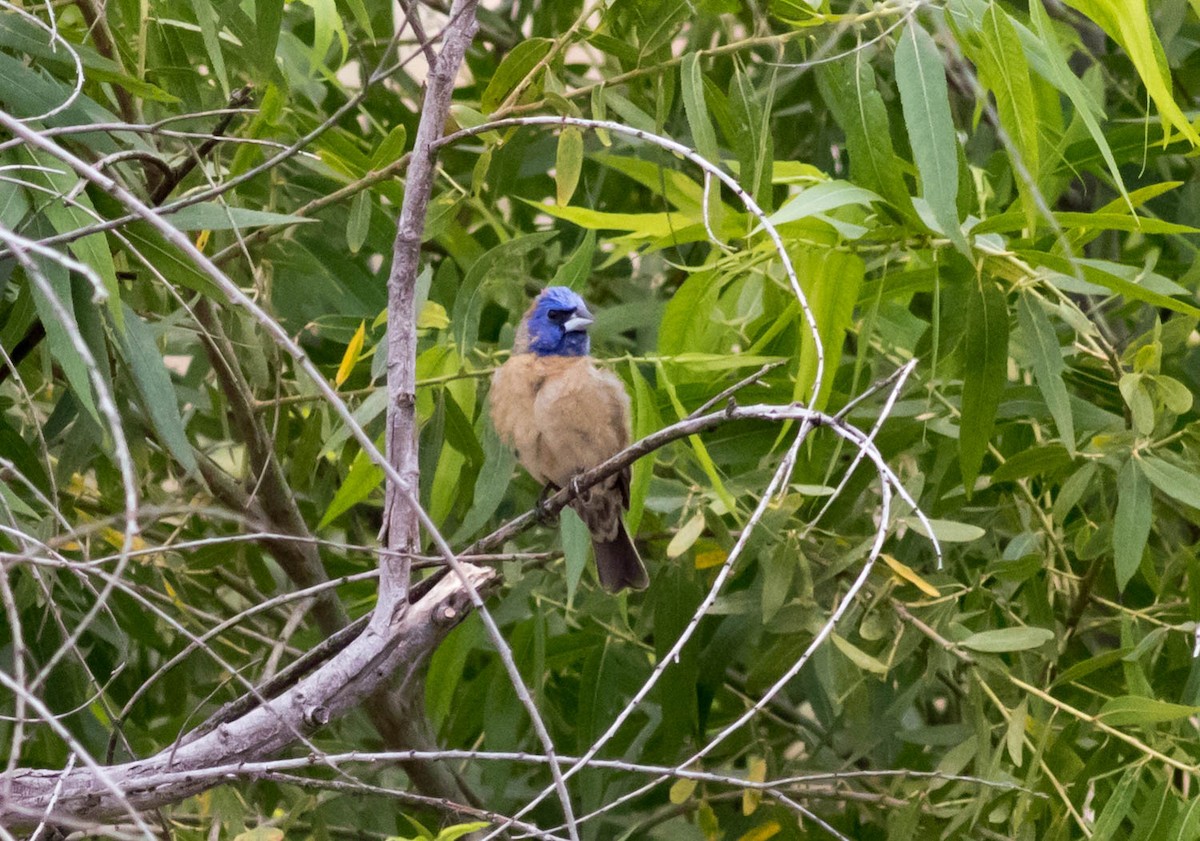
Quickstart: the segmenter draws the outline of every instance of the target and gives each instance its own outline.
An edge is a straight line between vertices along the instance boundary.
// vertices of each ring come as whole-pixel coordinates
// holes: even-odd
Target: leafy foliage
[[[636,438],[685,417],[726,387],[763,368],[738,403],[806,401],[868,429],[884,411],[883,395],[851,402],[910,359],[917,365],[875,441],[946,549],[943,567],[914,511],[896,501],[886,555],[817,653],[748,724],[724,733],[800,658],[869,557],[883,497],[871,471],[860,466],[839,489],[856,450],[822,429],[806,440],[791,479],[756,525],[751,516],[797,430],[763,421],[731,423],[660,449],[635,465],[630,518],[653,578],[647,593],[615,600],[598,591],[576,526],[529,531],[505,547],[502,594],[489,603],[560,752],[584,755],[683,634],[744,528],[757,530],[698,630],[616,735],[570,783],[577,815],[589,815],[670,768],[670,781],[581,824],[583,838],[1039,838],[1195,837],[1197,756],[1200,479],[1196,131],[1188,117],[1200,26],[1193,3],[1108,0],[903,3],[565,0],[484,8],[452,110],[459,127],[532,112],[613,121],[678,140],[730,171],[780,232],[810,306],[826,368],[818,388],[817,345],[760,221],[735,196],[671,153],[611,131],[504,126],[441,149],[418,289],[421,502],[457,550],[534,504],[541,490],[515,469],[486,420],[486,386],[533,291],[552,282],[580,289],[597,310],[593,345],[630,387]],[[180,250],[45,151],[16,139],[0,142],[0,372],[0,537],[5,743],[17,765],[64,768],[76,744],[102,760],[116,731],[116,760],[153,752],[324,638],[318,624],[277,594],[302,585],[281,557],[278,487],[311,530],[326,572],[351,616],[371,607],[384,476],[261,324],[226,301]],[[42,8],[0,11],[0,106],[147,199],[172,186],[160,212],[204,249],[303,346],[371,435],[383,438],[386,284],[404,169],[417,129],[426,57],[410,40],[389,51],[404,12],[378,0],[88,3]],[[489,810],[512,816],[549,784],[529,720],[476,616],[452,633],[429,661],[423,703],[438,745],[492,755],[448,760]],[[342,767],[361,787],[353,798],[320,773],[222,786],[168,810],[177,838],[285,830],[289,837],[457,837],[478,828],[406,801],[364,810],[362,801],[413,785],[411,775],[384,761]],[[350,715],[317,732],[313,744],[330,754],[379,746],[366,717]],[[563,816],[550,797],[523,818],[549,831]],[[17,684],[46,703],[56,723],[11,720],[32,711]],[[139,533],[124,533],[130,482],[137,497]],[[249,83],[254,106],[219,113]],[[424,32],[434,36],[447,18],[423,8]],[[206,645],[171,661],[198,635]]]

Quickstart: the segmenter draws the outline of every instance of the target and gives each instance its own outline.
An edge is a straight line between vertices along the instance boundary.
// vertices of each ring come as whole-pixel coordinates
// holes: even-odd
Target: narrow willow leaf
[[[568,205],[577,187],[582,168],[584,149],[582,133],[576,128],[568,127],[561,132],[557,145],[555,178],[556,184],[556,200],[559,206]]]
[[[1169,124],[1179,131],[1194,145],[1200,145],[1200,137],[1172,95],[1172,84],[1165,54],[1153,27],[1145,0],[1066,0],[1068,4],[1090,18],[1111,37],[1124,48],[1163,119],[1165,141]]]
[[[369,167],[372,171],[382,169],[398,160],[403,155],[407,140],[407,130],[404,124],[397,124],[380,143],[372,155]]]
[[[716,136],[705,99],[703,74],[700,65],[700,56],[694,52],[686,55],[683,59],[681,69],[681,84],[685,113],[695,147],[700,154],[712,163],[720,163],[720,156]]]
[[[940,596],[939,590],[933,585],[928,582],[910,567],[888,554],[882,552],[880,556],[891,570],[900,578],[912,584],[922,592],[931,597],[936,598]]]
[[[1059,255],[1021,249],[1015,249],[1014,254],[1036,266],[1050,268],[1062,277],[1051,276],[1048,280],[1058,286],[1067,287],[1078,270],[1086,282],[1121,295],[1130,300],[1138,301],[1192,316],[1200,317],[1200,308],[1188,302],[1172,297],[1178,284],[1166,283],[1147,277],[1142,278],[1140,283],[1116,273],[1127,268],[1133,268],[1132,275],[1136,276],[1143,271],[1139,267],[1124,267],[1107,261],[1086,259],[1067,260]],[[1067,291],[1081,291],[1087,294],[1096,294],[1100,291],[1096,289],[1077,290],[1072,288]],[[1170,292],[1158,291],[1149,287],[1151,280],[1162,288]]]
[[[340,387],[349,377],[360,358],[365,338],[365,321],[361,321],[359,326],[348,344],[335,376],[335,385]]]
[[[354,197],[352,202],[348,218],[346,235],[347,245],[351,253],[358,253],[366,239],[369,231],[372,210],[371,195],[370,191],[364,190]]]
[[[436,837],[435,841],[455,841],[471,833],[481,830],[490,825],[490,823],[478,821],[469,823],[460,824],[442,829]]]
[[[873,71],[868,63],[861,60],[861,53],[856,51],[852,60],[820,64],[817,68],[817,80],[822,97],[846,135],[846,144],[849,155],[851,177],[854,182],[877,193],[906,215],[913,216],[911,198],[900,171],[892,145],[887,110],[877,89]]]
[[[836,648],[856,666],[861,669],[872,674],[883,676],[888,673],[887,665],[862,650],[838,634],[833,633],[830,638]]]
[[[1117,487],[1118,497],[1112,533],[1116,576],[1118,587],[1122,592],[1138,568],[1147,542],[1152,520],[1152,498],[1150,486],[1136,459],[1130,458],[1118,474]]]
[[[958,642],[959,646],[983,653],[998,653],[1027,650],[1039,647],[1055,638],[1055,633],[1051,629],[1036,627],[1011,627],[975,633]]]
[[[588,230],[577,248],[568,259],[559,266],[550,285],[563,286],[578,290],[583,288],[584,284],[591,273],[596,241],[596,235],[594,231]]]
[[[1152,456],[1143,456],[1141,460],[1141,468],[1147,479],[1164,494],[1184,504],[1194,508],[1200,508],[1200,478],[1195,471],[1184,470],[1162,459]]]
[[[324,528],[355,505],[367,499],[374,490],[383,484],[384,474],[381,468],[374,464],[364,452],[360,451],[356,456],[344,480],[335,493],[318,526],[319,530]]]
[[[690,799],[698,784],[698,780],[691,778],[680,778],[670,787],[669,794],[669,799],[672,804],[679,805],[685,803]]]
[[[961,229],[956,202],[959,175],[957,139],[951,115],[943,60],[932,38],[914,19],[901,37],[895,56],[896,78],[913,155],[921,178],[922,194],[943,232],[960,251],[969,257],[970,250]]]
[[[859,256],[844,251],[808,248],[792,252],[793,260],[818,329],[824,360],[824,373],[818,394],[811,394],[817,371],[817,359],[815,341],[806,319],[799,318],[800,344],[800,361],[796,377],[793,399],[808,401],[813,409],[822,410],[827,404],[833,383],[833,373],[838,369],[847,331],[852,325],[854,308],[865,274],[865,265]]]
[[[1180,720],[1200,714],[1200,707],[1172,703],[1142,696],[1125,695],[1112,698],[1105,702],[1098,716],[1103,721],[1114,726],[1141,725]]]
[[[943,543],[961,543],[974,541],[984,536],[986,532],[981,528],[970,523],[934,518],[929,518],[924,521],[914,516],[902,519],[908,526],[921,535],[928,538],[932,537]]]
[[[672,538],[666,549],[667,558],[677,558],[689,549],[693,545],[703,532],[705,525],[704,512],[698,512],[681,527]]]
[[[629,362],[630,377],[633,387],[632,413],[633,439],[638,440],[663,426],[657,410],[655,393],[632,358]],[[655,461],[654,453],[633,463],[630,485],[630,503],[626,518],[626,524],[630,535],[636,535],[641,522],[653,472]]]
[[[1028,180],[1014,170],[1014,178],[1023,201],[1025,215],[1030,221],[1038,217],[1036,194],[1040,170],[1037,112],[1029,67],[1015,27],[1009,15],[992,2],[984,14],[981,31],[982,49],[976,55],[981,80],[994,94],[1001,124],[1016,147],[1021,163],[1028,174]]]
[[[966,492],[970,494],[981,467],[994,426],[995,416],[1006,381],[1009,331],[1008,314],[1004,295],[996,284],[989,280],[982,280],[973,288],[968,306],[967,325],[964,337],[963,370],[960,431],[960,467]]]
[[[1093,488],[1092,484],[1097,468],[1094,462],[1087,462],[1068,478],[1063,484],[1059,493],[1054,502],[1053,511],[1054,520],[1061,524],[1077,503],[1083,499],[1086,492]]]
[[[1056,36],[1049,17],[1040,0],[1029,0],[1030,17],[1044,50],[1044,56],[1051,83],[1066,95],[1073,105],[1076,113],[1084,123],[1091,138],[1098,148],[1112,178],[1123,198],[1132,212],[1133,207],[1118,166],[1100,122],[1105,116],[1102,106],[1094,101],[1083,84],[1071,69]]]
[[[1006,731],[1005,744],[1007,753],[1016,767],[1020,767],[1023,763],[1023,751],[1025,730],[1028,718],[1028,698],[1023,698],[1012,712]]]
[[[210,69],[220,85],[223,97],[229,100],[230,92],[228,76],[220,43],[219,33],[221,25],[218,15],[216,4],[202,2],[191,5],[200,28],[203,42],[211,64]]]
[[[1130,808],[1134,796],[1137,791],[1140,777],[1143,769],[1141,765],[1132,765],[1121,777],[1111,795],[1109,795],[1095,823],[1091,837],[1093,841],[1106,841],[1119,837],[1118,832],[1127,817],[1131,817]]]
[[[453,539],[453,543],[467,542],[476,532],[484,527],[499,507],[505,496],[511,481],[516,459],[511,449],[501,443],[492,425],[488,423],[483,427],[481,445],[483,452],[483,462],[476,480],[471,505]]]
[[[349,8],[353,16],[355,21],[365,32],[369,37],[373,39],[374,35],[369,13],[363,1],[364,0],[338,0],[339,4],[343,4]]]
[[[503,101],[538,65],[553,47],[554,40],[546,38],[530,38],[519,43],[504,57],[481,97],[481,110],[486,114],[493,112]]]
[[[1121,376],[1118,385],[1123,398],[1129,408],[1135,430],[1142,436],[1147,436],[1152,433],[1155,423],[1155,404],[1147,383],[1149,376],[1141,373],[1129,373]]]
[[[587,563],[591,543],[589,531],[586,525],[574,510],[568,507],[563,509],[560,516],[561,534],[566,572],[567,595],[568,603],[572,602],[577,587]]]
[[[1063,378],[1065,367],[1060,346],[1052,324],[1036,297],[1031,292],[1022,292],[1018,304],[1018,319],[1030,351],[1035,380],[1059,431],[1059,435],[1071,456],[1075,456],[1075,441],[1074,422],[1068,393]]]
[[[756,811],[762,798],[762,790],[756,788],[743,790],[742,807],[743,816],[749,816]],[[752,757],[748,763],[748,780],[757,783],[765,782],[767,766],[765,759],[758,757]]]
[[[791,198],[778,210],[769,217],[769,221],[776,226],[802,219],[848,205],[856,205],[869,208],[871,203],[882,200],[879,195],[869,190],[844,181],[833,180],[819,183],[805,189]]]
[[[39,318],[46,331],[46,340],[51,357],[61,366],[72,393],[79,404],[99,427],[102,423],[93,395],[93,386],[89,374],[89,366],[77,348],[73,337],[83,340],[75,318],[70,279],[68,271],[58,263],[50,260],[39,261],[39,270],[55,298],[71,319],[65,322],[57,316],[50,299],[40,284],[30,281],[30,289]]]
[[[127,310],[124,325],[124,348],[134,381],[152,425],[164,444],[179,463],[190,472],[197,467],[192,447],[187,437],[178,405],[178,399],[162,356],[149,329],[133,310]]]
[[[319,221],[312,218],[230,206],[216,202],[206,202],[185,207],[171,216],[171,224],[178,229],[184,231],[213,231],[230,230],[271,225],[315,224]]]

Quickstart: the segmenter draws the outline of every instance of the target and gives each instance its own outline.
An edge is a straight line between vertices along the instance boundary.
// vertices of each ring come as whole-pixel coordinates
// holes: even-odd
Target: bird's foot
[[[580,487],[578,474],[570,479],[569,486],[573,497],[583,502],[589,501],[592,488],[590,487],[584,489]]]
[[[535,505],[536,516],[539,523],[544,526],[551,527],[555,526],[559,519],[558,513],[550,510],[547,506],[547,502],[548,498],[560,489],[551,483],[549,483],[543,487],[541,492]]]

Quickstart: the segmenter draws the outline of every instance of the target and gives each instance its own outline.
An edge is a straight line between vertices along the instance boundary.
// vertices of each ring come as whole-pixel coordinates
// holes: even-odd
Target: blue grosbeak
[[[548,287],[535,299],[518,328],[512,355],[494,374],[489,397],[491,417],[501,440],[515,449],[519,461],[535,480],[557,488],[567,487],[573,477],[613,456],[629,443],[629,398],[619,378],[593,365],[587,329],[594,319],[582,298],[567,287]],[[589,528],[601,586],[616,593],[626,588],[643,589],[648,585],[647,572],[622,521],[622,510],[629,508],[629,468],[576,495],[569,503]]]

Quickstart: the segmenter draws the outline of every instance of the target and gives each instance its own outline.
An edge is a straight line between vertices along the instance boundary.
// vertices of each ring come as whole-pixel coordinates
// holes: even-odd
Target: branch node
[[[303,714],[304,720],[307,725],[311,727],[320,727],[325,725],[331,720],[331,713],[328,707],[321,705],[316,705],[306,709]]]

